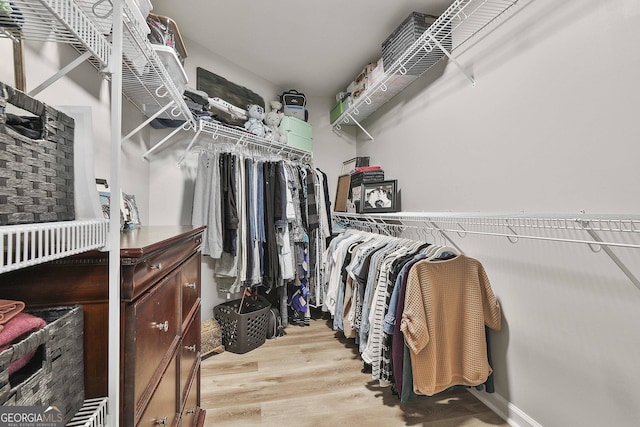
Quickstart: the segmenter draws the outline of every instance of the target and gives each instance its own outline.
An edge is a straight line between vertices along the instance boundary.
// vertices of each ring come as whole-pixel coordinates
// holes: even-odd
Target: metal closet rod
[[[443,233],[456,233],[461,237],[470,234],[506,237],[512,243],[516,243],[520,239],[526,239],[572,243],[587,244],[592,248],[606,246],[640,249],[640,244],[604,241],[594,234],[596,231],[634,233],[640,233],[640,218],[620,217],[597,217],[585,216],[581,217],[541,216],[509,216],[505,215],[487,216],[482,216],[470,214],[448,214],[444,213],[440,216],[433,214],[414,214],[410,213],[394,215],[378,214],[368,214],[364,215],[345,213],[334,213],[333,215],[337,220],[360,226],[387,229],[391,227],[399,227],[428,230]],[[588,232],[595,240],[576,239],[547,236],[539,236],[516,233],[515,228],[582,231]],[[463,226],[483,226],[507,228],[510,232],[469,230]],[[445,224],[440,227],[436,224]]]
[[[414,213],[361,215],[345,213],[334,213],[333,217],[338,221],[346,222],[357,228],[361,227],[381,231],[385,234],[391,234],[390,229],[395,228],[400,231],[408,228],[435,231],[448,241],[462,253],[460,249],[447,233],[456,233],[462,238],[469,234],[505,237],[512,243],[517,243],[521,239],[527,239],[585,244],[594,252],[604,252],[640,291],[640,281],[619,257],[613,252],[612,247],[640,249],[640,244],[604,241],[599,235],[598,231],[621,233],[640,233],[640,217],[609,216],[605,217],[586,215],[580,217],[555,215],[551,216],[538,215],[534,216],[504,215],[487,216],[478,214],[426,214]],[[515,228],[526,228],[546,230],[565,230],[586,232],[593,240],[576,239],[518,234]],[[506,228],[509,232],[467,230],[462,225]]]

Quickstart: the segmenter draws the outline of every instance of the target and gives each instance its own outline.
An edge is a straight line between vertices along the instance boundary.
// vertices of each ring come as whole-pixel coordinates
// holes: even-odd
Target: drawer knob
[[[190,346],[185,346],[185,349],[192,352],[196,352],[196,346],[195,344]]]
[[[156,323],[155,322],[154,327],[164,332],[168,332],[169,326],[168,321],[163,322],[165,323]]]
[[[161,268],[161,264],[159,263],[157,264],[151,264],[150,267],[151,270],[160,270]]]
[[[191,289],[196,290],[197,286],[196,282],[190,282],[192,283],[187,283],[184,285],[186,288],[190,288]]]
[[[196,412],[196,408],[192,408],[194,409],[190,409],[186,410],[186,414],[194,414]]]
[[[168,420],[168,419],[165,415],[165,417],[157,419],[156,420],[155,424],[160,425],[166,425]]]

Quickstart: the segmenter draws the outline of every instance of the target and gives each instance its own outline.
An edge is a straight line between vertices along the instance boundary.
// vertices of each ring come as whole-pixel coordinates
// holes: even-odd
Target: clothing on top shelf
[[[332,239],[323,255],[326,291],[322,308],[333,317],[333,329],[344,333],[345,337],[355,339],[366,369],[381,386],[393,386],[403,403],[419,395],[433,395],[454,386],[479,386],[487,383],[493,370],[489,364],[487,327],[499,331],[501,324],[501,311],[483,267],[479,261],[457,253],[450,248],[407,239],[380,235],[354,230],[347,230]]]
[[[325,174],[309,165],[286,161],[279,157],[248,150],[224,142],[200,151],[194,193],[192,220],[194,226],[206,225],[203,238],[202,253],[216,259],[214,270],[219,291],[236,293],[246,286],[261,289],[273,305],[282,307],[284,324],[287,309],[307,324],[310,317],[307,307],[322,304],[323,293],[323,263],[315,261],[325,251],[327,239],[330,235],[328,195]]]

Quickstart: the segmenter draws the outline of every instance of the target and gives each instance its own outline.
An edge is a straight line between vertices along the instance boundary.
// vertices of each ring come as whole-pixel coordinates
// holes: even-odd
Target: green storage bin
[[[307,122],[291,116],[284,116],[279,126],[280,130],[285,132],[287,136],[287,145],[303,150],[311,152],[312,150],[312,125]]]
[[[312,139],[312,125],[306,121],[290,116],[283,116],[283,117],[279,126],[279,129],[288,133],[293,133],[298,135],[304,138]]]
[[[330,124],[332,124],[342,115],[345,110],[345,107],[342,101],[339,101],[333,108],[330,112]]]

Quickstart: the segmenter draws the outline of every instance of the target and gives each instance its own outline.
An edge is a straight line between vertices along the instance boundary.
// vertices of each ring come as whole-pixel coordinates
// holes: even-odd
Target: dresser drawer
[[[125,328],[132,328],[126,335],[126,358],[135,355],[132,366],[124,368],[129,372],[129,368],[135,369],[134,401],[138,402],[143,393],[163,358],[168,354],[173,344],[177,342],[180,325],[178,320],[179,278],[178,272],[174,272],[149,292],[127,307],[126,322]]]
[[[184,407],[181,414],[181,427],[191,427],[195,426],[198,414],[200,409],[199,404],[198,394],[199,386],[197,379],[192,382],[190,389],[189,387],[187,398],[186,398]]]
[[[198,250],[201,242],[201,235],[199,234],[194,236],[190,236],[167,246],[144,253],[139,256],[121,257],[122,293],[122,298],[127,301],[131,301],[141,294],[147,289]]]
[[[176,359],[174,358],[169,365],[160,382],[157,388],[153,394],[137,425],[139,427],[157,427],[160,425],[172,426],[177,424],[178,420],[176,416],[178,406],[176,392]]]
[[[199,252],[190,257],[185,263],[182,268],[181,290],[182,294],[182,321],[184,325],[192,314],[193,310],[197,309],[200,302],[199,298],[200,292],[200,281],[201,259]]]
[[[201,329],[200,314],[200,309],[198,308],[188,327],[183,335],[180,352],[180,397],[185,400],[188,385],[192,379],[195,369],[199,365],[201,349],[200,346],[200,333]]]

